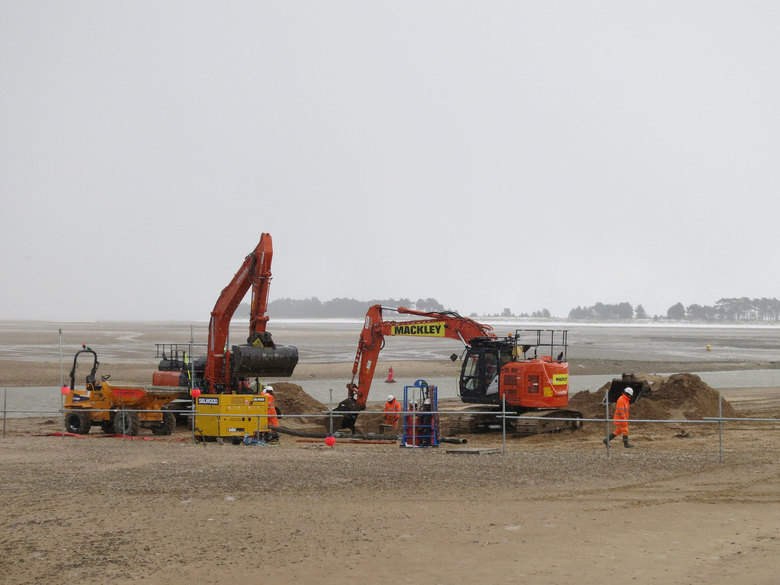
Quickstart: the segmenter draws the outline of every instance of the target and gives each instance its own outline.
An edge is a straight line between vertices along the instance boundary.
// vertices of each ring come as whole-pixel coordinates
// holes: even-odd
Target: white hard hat
[[[624,393],[628,394],[629,396],[633,396],[633,392],[632,388],[628,387],[626,389],[625,387]]]
[[[392,402],[394,399],[394,397],[391,393],[389,396],[388,394],[387,400],[388,402]]]
[[[265,390],[268,392],[273,392],[273,386],[269,385],[265,387]]]

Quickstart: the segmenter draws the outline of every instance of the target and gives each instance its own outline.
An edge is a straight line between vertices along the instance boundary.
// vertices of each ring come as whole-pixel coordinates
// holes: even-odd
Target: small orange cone
[[[396,381],[393,376],[393,369],[391,368],[389,368],[388,378],[384,381],[387,383],[395,383]]]

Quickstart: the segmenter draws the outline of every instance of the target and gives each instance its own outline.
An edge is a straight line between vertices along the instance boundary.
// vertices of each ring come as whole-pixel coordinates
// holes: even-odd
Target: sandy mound
[[[310,396],[297,384],[286,382],[277,382],[273,383],[274,391],[275,405],[285,414],[321,414],[329,409],[327,406]]]
[[[694,374],[675,374],[669,377],[655,376],[637,376],[648,380],[651,386],[651,392],[642,394],[637,401],[631,405],[631,419],[661,420],[680,419],[693,420],[701,420],[706,417],[718,417],[720,393],[713,389]],[[568,407],[583,413],[584,418],[603,418],[605,413],[603,401],[610,384],[608,383],[595,392],[586,391],[573,395]],[[724,417],[737,417],[738,415],[731,405],[723,398],[722,403],[722,413]],[[610,410],[610,416],[614,410],[614,405]]]
[[[328,407],[307,394],[299,385],[287,382],[277,382],[273,383],[275,404],[284,417],[279,421],[281,426],[292,429],[322,431],[327,417],[293,417],[289,415],[320,415],[327,411]]]
[[[738,417],[737,411],[724,399],[720,400],[720,393],[710,387],[697,376],[692,374],[675,374],[664,380],[650,395],[650,400],[674,417],[678,417],[678,412],[682,412],[682,417],[691,420],[700,420],[706,417],[718,417],[720,403],[724,417]]]
[[[279,421],[282,427],[299,431],[326,432],[329,427],[329,421],[326,415],[329,407],[308,395],[298,384],[283,382],[275,382],[273,386],[275,395],[275,404],[285,416]],[[383,415],[363,413],[358,418],[356,427],[357,433],[376,433]],[[334,431],[340,431],[340,417],[334,417]],[[324,415],[319,417],[305,416],[289,416],[289,415]]]

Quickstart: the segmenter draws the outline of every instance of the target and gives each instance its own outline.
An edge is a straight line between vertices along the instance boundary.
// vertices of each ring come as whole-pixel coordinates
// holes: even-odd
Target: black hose
[[[302,431],[298,430],[290,429],[283,427],[276,427],[272,429],[280,433],[285,434],[304,437],[313,438],[324,438],[328,435],[318,432]]]
[[[369,434],[355,434],[338,432],[334,432],[333,436],[337,438],[350,438],[366,440],[392,440],[394,441],[398,439],[398,435],[386,435],[367,433]],[[330,434],[325,432],[320,432],[304,431],[282,427],[277,427],[273,429],[280,433],[309,438],[326,438]]]
[[[442,438],[438,441],[441,443],[461,444],[465,444],[467,443],[467,439],[463,438],[451,437],[444,437],[446,438]]]
[[[336,432],[332,435],[337,438],[347,438],[363,440],[390,440],[395,441],[399,439],[397,435],[376,434],[374,433],[358,434],[354,435],[340,432]],[[273,429],[280,433],[307,438],[320,438],[324,439],[330,435],[324,432],[303,431],[284,427],[276,427]],[[439,439],[439,443],[463,444],[467,443],[466,438],[448,437]]]

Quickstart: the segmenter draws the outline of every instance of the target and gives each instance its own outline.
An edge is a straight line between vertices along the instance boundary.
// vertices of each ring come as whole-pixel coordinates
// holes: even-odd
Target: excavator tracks
[[[544,433],[559,432],[566,430],[576,430],[582,428],[582,414],[576,411],[562,410],[546,410],[521,414],[518,418],[512,419],[515,427],[514,432],[515,436],[521,437]],[[571,420],[560,420],[562,419],[573,419]]]
[[[545,410],[528,412],[518,415],[514,413],[507,413],[506,424],[507,432],[517,437],[529,436],[544,433],[558,432],[566,430],[576,430],[582,428],[582,414],[576,411],[566,410]],[[486,412],[486,407],[465,407],[457,414],[448,415],[449,435],[454,436],[465,434],[500,432],[502,428],[502,419],[500,411]]]

